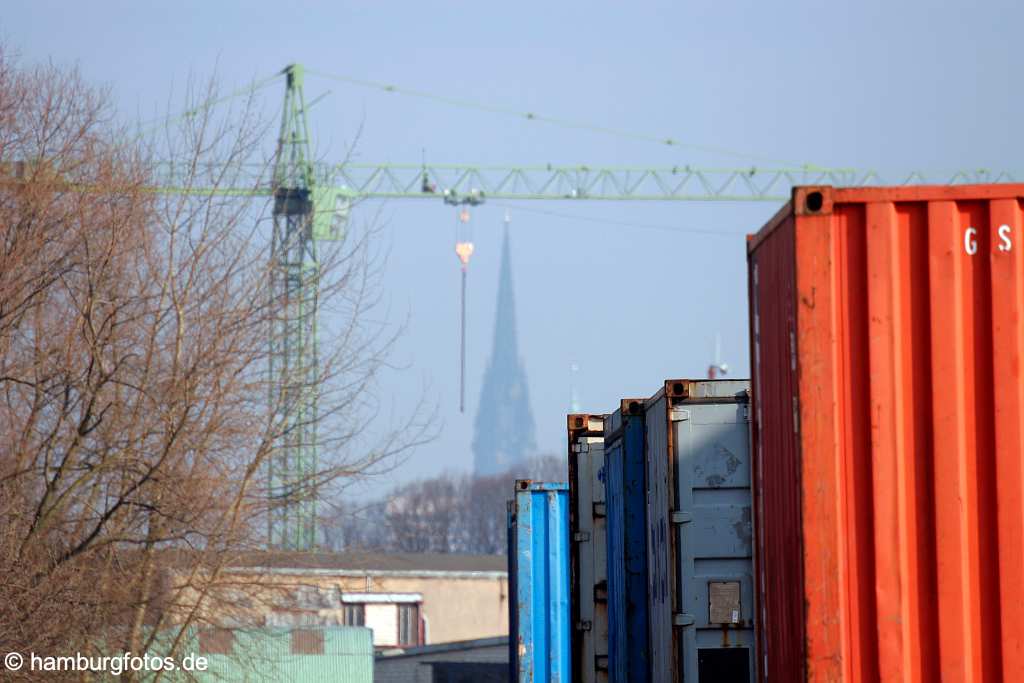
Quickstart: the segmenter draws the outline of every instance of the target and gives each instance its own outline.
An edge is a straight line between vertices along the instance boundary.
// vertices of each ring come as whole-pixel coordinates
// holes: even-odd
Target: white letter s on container
[[[998,235],[1000,239],[999,250],[1003,252],[1009,252],[1012,248],[1012,243],[1011,236],[1012,230],[1010,226],[1005,223],[998,228]]]

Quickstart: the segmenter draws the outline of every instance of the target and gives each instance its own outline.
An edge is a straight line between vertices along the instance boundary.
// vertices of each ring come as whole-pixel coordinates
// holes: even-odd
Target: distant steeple
[[[472,445],[475,471],[477,475],[487,475],[503,472],[514,466],[523,465],[536,449],[534,431],[535,427],[530,405],[526,375],[518,355],[514,295],[508,226],[510,217],[506,214],[505,220],[492,352],[485,372],[475,424],[475,432]]]

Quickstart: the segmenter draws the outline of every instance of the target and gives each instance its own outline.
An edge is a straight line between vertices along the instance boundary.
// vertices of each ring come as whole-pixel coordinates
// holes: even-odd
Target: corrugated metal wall
[[[795,358],[796,323],[795,264],[793,259],[794,225],[791,217],[775,228],[773,238],[764,242],[750,261],[748,274],[750,308],[753,418],[752,423],[753,473],[758,622],[774,626],[758,628],[758,680],[803,681],[802,659],[805,636],[801,518],[801,496],[797,417],[796,377],[790,361]],[[767,653],[771,653],[771,667],[766,669]]]
[[[371,629],[358,627],[324,627],[301,630],[298,636],[305,636],[304,644],[322,644],[322,652],[314,654],[296,654],[293,639],[295,635],[291,629],[264,629],[234,630],[231,634],[231,654],[202,654],[207,658],[209,669],[203,673],[191,672],[197,681],[238,682],[266,682],[291,681],[295,683],[311,683],[323,681],[344,681],[348,683],[373,683],[373,650]],[[197,644],[192,651],[200,653]]]
[[[673,601],[676,593],[671,588],[672,578],[675,574],[675,541],[671,529],[670,513],[677,505],[670,483],[675,477],[672,459],[668,457],[670,432],[667,427],[668,401],[662,390],[646,403],[645,411],[650,417],[650,424],[645,425],[647,454],[646,463],[646,495],[648,578],[648,607],[651,681],[670,681],[671,672],[678,670],[678,645],[672,624],[676,606]],[[650,457],[658,453],[661,457]]]
[[[510,638],[517,680],[526,683],[565,682],[571,680],[570,621],[569,589],[568,486],[564,483],[543,483],[521,480],[516,482],[514,510],[510,520],[511,534],[515,552],[510,555],[510,575],[515,577],[515,629]]]
[[[1024,680],[1024,383],[1021,376],[1024,336],[1023,185],[860,189],[798,188],[791,203],[751,243],[751,303],[757,430],[759,533],[767,546],[758,569],[764,580],[764,623],[787,625],[762,638],[768,680],[891,681],[961,680],[978,682]],[[797,409],[791,419],[772,420],[767,411],[783,413],[788,400],[778,382],[792,383]],[[801,543],[784,544],[795,515]],[[804,619],[794,628],[794,613]]]

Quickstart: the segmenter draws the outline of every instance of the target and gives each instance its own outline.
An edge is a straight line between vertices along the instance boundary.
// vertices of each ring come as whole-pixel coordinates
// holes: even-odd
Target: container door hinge
[[[590,542],[590,532],[581,531],[574,534],[573,539],[576,542]]]
[[[593,517],[606,517],[606,504],[602,502],[593,503]]]
[[[608,671],[608,655],[595,655],[595,665],[598,670],[603,671]]]
[[[687,511],[672,511],[670,516],[671,524],[682,524],[691,522],[693,518],[691,512]]]
[[[671,411],[671,421],[676,422],[689,420],[691,416],[690,410],[678,408],[673,408]]]
[[[695,620],[692,615],[684,613],[678,613],[673,615],[673,625],[683,627],[691,626],[694,624]]]
[[[581,621],[576,623],[576,631],[591,631],[592,627],[592,621]]]

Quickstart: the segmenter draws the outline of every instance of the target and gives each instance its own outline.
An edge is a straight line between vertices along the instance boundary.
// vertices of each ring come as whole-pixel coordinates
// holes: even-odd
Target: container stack
[[[753,681],[753,583],[749,437],[749,384],[742,380],[668,380],[652,397],[623,399],[617,409],[606,415],[568,415],[568,506],[564,520],[570,550],[551,547],[556,536],[551,530],[556,508],[545,502],[546,518],[537,517],[538,496],[551,496],[565,485],[518,481],[513,511],[511,573],[518,599],[512,616],[517,681],[549,680],[553,671],[572,672],[563,680],[636,682],[689,680]],[[557,600],[538,601],[560,572],[565,578],[572,599],[564,617],[552,614],[560,608]],[[560,634],[550,624],[571,621],[569,649],[560,648]],[[563,652],[569,653],[565,661],[551,662]],[[541,646],[536,641],[546,633],[550,639]],[[532,592],[523,590],[528,582],[538,587]],[[547,529],[541,541],[536,526]]]
[[[751,381],[668,379],[647,398],[625,399],[606,414],[569,416],[569,510],[562,522],[573,547],[563,560],[549,552],[545,571],[564,576],[573,599],[565,609],[569,647],[559,648],[555,632],[543,651],[566,660],[518,667],[516,681],[549,680],[539,668],[562,671],[563,681],[746,683],[754,681],[1024,681],[1024,305],[1024,185],[986,185],[847,189],[803,186],[762,230],[748,239]],[[527,622],[552,616],[520,602],[511,627],[520,652],[540,652],[522,640],[542,632]],[[521,542],[511,563],[520,598],[537,552]]]

